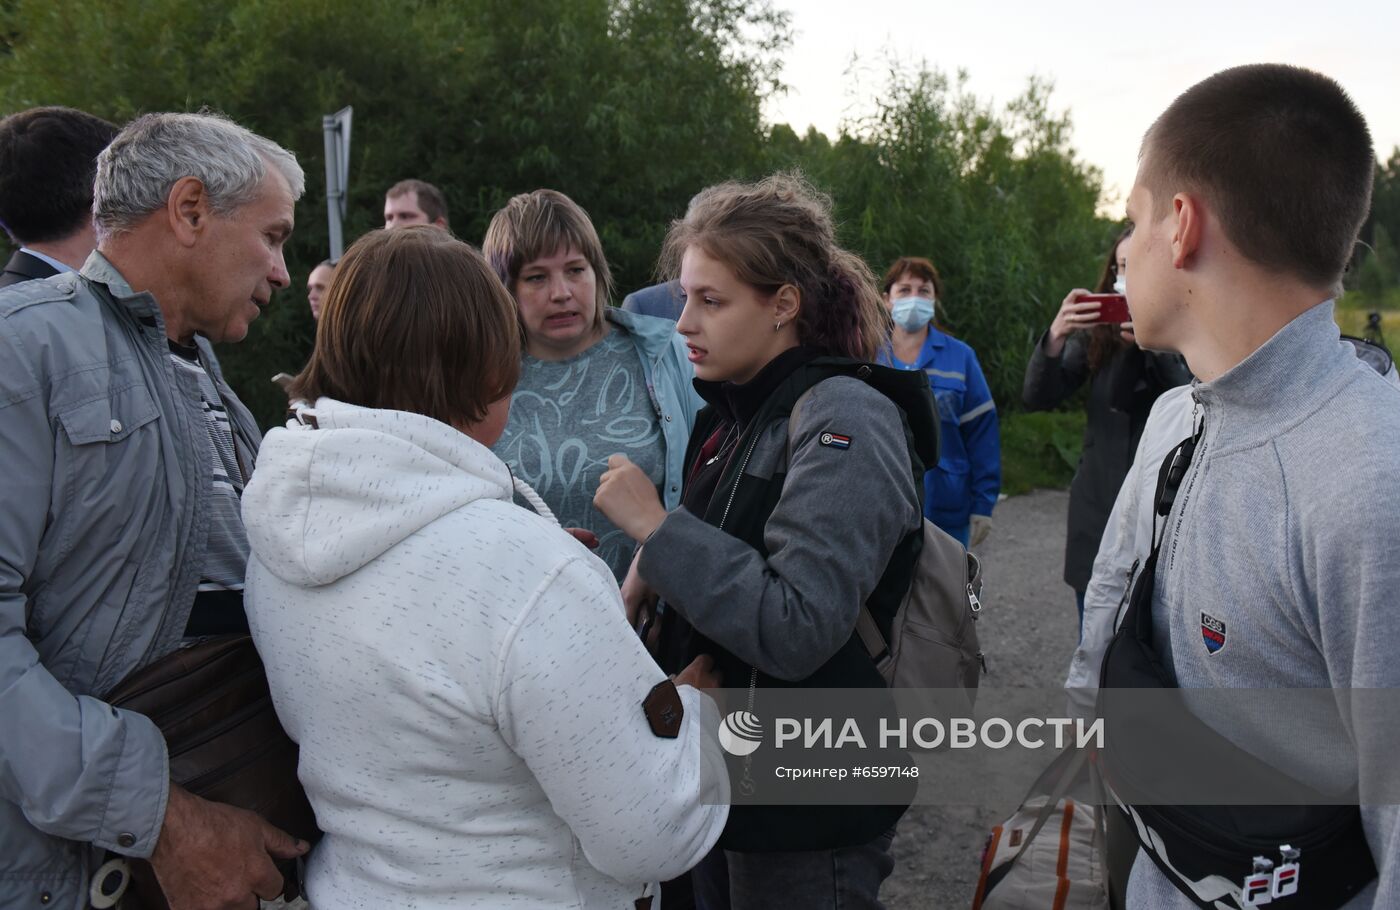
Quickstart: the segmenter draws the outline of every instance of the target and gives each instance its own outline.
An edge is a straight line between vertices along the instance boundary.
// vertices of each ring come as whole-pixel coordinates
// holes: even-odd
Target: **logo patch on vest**
[[[1224,622],[1202,611],[1201,618],[1201,631],[1204,643],[1209,653],[1214,654],[1223,648],[1226,642],[1226,626]]]
[[[819,441],[821,445],[842,449],[848,449],[851,443],[851,437],[845,435],[825,432],[820,435]]]

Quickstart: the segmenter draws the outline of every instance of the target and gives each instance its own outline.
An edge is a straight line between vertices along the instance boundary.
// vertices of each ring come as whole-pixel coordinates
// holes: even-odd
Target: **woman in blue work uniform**
[[[924,516],[968,546],[975,549],[985,540],[992,527],[991,514],[1000,492],[1000,448],[998,419],[995,405],[975,353],[967,344],[949,335],[934,321],[936,302],[943,297],[942,281],[932,263],[925,258],[901,257],[888,269],[881,287],[895,324],[890,343],[881,352],[879,362],[904,369],[925,371],[937,402],[940,420],[940,457],[937,467],[925,473]]]

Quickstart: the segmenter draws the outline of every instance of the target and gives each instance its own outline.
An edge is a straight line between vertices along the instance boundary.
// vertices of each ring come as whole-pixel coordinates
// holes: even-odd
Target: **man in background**
[[[97,244],[91,216],[96,158],[118,133],[114,125],[85,112],[63,107],[39,107],[16,113],[0,120],[0,222],[19,249],[12,255],[0,276],[0,287],[79,269]]]
[[[314,320],[319,321],[322,303],[334,273],[335,265],[331,260],[324,260],[315,267],[310,274],[307,283],[307,297],[310,309]]]
[[[388,229],[411,225],[426,224],[448,229],[448,212],[444,196],[438,188],[424,181],[415,179],[405,179],[390,187],[386,194],[384,214],[384,228]]]

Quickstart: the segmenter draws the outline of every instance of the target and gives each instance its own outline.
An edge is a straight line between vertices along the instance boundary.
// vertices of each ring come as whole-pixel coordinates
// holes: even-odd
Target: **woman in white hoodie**
[[[268,434],[242,503],[252,551],[245,596],[252,634],[265,662],[278,715],[301,749],[299,773],[325,836],[310,857],[307,888],[313,907],[632,908],[660,880],[683,874],[712,848],[727,819],[727,779],[716,747],[714,702],[685,682],[715,682],[700,660],[672,682],[653,663],[626,620],[616,584],[606,566],[548,518],[512,504],[512,475],[489,448],[502,431],[520,364],[515,304],[477,252],[438,229],[414,228],[367,234],[342,259],[326,299],[311,361],[292,386],[298,419]]]

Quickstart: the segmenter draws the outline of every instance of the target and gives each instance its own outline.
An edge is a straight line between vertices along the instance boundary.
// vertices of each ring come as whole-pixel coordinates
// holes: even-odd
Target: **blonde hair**
[[[550,189],[540,189],[514,196],[492,218],[482,243],[482,252],[500,279],[513,295],[521,270],[530,262],[565,249],[577,249],[594,269],[596,281],[594,328],[600,327],[604,320],[604,311],[611,297],[612,279],[599,237],[586,211],[564,194]]]
[[[685,251],[694,246],[730,267],[739,279],[768,296],[787,284],[799,290],[801,304],[796,322],[799,342],[829,354],[871,361],[890,335],[892,323],[868,266],[859,257],[837,245],[830,199],[797,174],[777,174],[753,183],[728,182],[707,188],[693,199],[685,216],[673,222],[663,247],[661,271],[667,278],[677,278]]]

